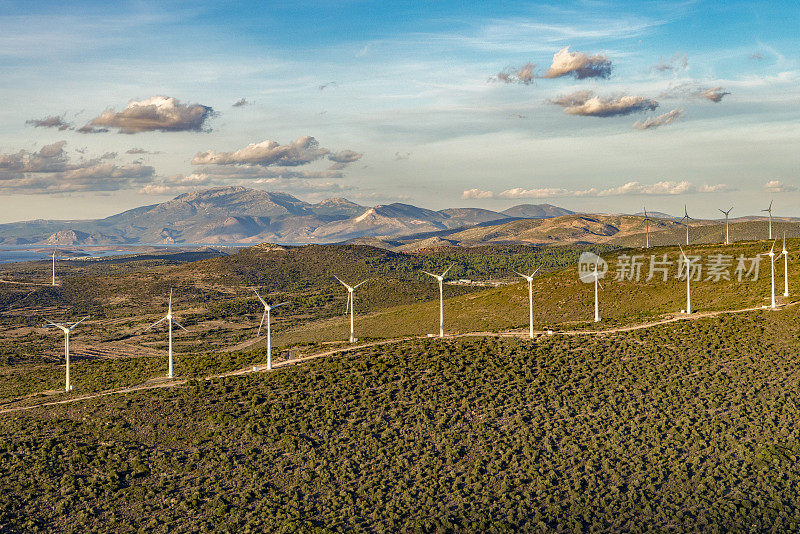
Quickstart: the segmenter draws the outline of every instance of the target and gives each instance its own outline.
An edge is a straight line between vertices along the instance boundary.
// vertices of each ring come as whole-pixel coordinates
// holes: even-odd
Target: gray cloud
[[[634,128],[641,130],[654,129],[674,122],[683,115],[683,110],[679,109],[675,109],[656,117],[648,118],[642,121],[636,121],[633,125]]]
[[[716,87],[698,91],[696,95],[697,97],[705,99],[715,103],[721,102],[723,98],[727,95],[731,94],[730,92],[724,91],[721,86]]]
[[[327,89],[325,88],[334,88],[338,87],[338,86],[337,82],[333,81],[327,83],[317,86],[320,91]]]
[[[350,150],[345,150],[338,152],[329,154],[326,158],[337,163],[343,164],[347,164],[352,163],[362,158],[363,154]]]
[[[163,152],[157,151],[148,151],[142,148],[135,147],[126,151],[126,154],[136,155],[143,154],[160,154]]]
[[[42,119],[35,119],[27,120],[26,123],[35,127],[56,128],[60,131],[64,131],[72,128],[72,125],[64,120],[64,116],[48,116]]]
[[[623,96],[601,97],[595,95],[592,91],[584,90],[561,96],[551,101],[551,103],[563,107],[564,112],[572,115],[606,117],[626,115],[638,112],[656,109],[659,105],[657,101],[642,96]]]
[[[519,83],[527,85],[531,84],[536,77],[534,70],[536,66],[529,62],[519,67],[508,67],[496,75],[493,79],[505,83]]]
[[[410,158],[411,154],[410,152],[406,152],[402,153],[398,151],[398,152],[395,153],[394,160],[406,160]]]
[[[253,103],[248,101],[244,98],[242,98],[236,102],[231,106],[236,107],[243,107],[251,104]]]
[[[89,134],[96,133],[105,133],[110,131],[106,128],[96,128],[88,124],[81,127],[76,130],[79,133]]]
[[[271,166],[275,165],[286,166],[298,166],[307,164],[320,159],[331,153],[329,149],[320,147],[318,142],[314,137],[304,136],[286,145],[281,145],[274,141],[269,140],[258,143],[252,143],[241,149],[231,152],[218,152],[211,150],[197,153],[190,162],[195,165],[248,165]]]
[[[64,149],[65,140],[42,147],[39,151],[31,152],[23,150],[12,154],[0,154],[0,190],[26,194],[44,194],[89,191],[111,191],[130,188],[149,182],[155,174],[153,167],[136,164],[118,165],[106,160],[117,158],[115,153],[107,153],[100,157],[73,163]]]
[[[709,88],[701,85],[695,82],[685,82],[671,87],[658,96],[662,98],[698,98],[707,100],[718,104],[725,96],[732,93],[726,91],[720,86]]]
[[[759,61],[761,61],[765,59],[765,57],[762,53],[758,52],[748,55],[749,59]]]
[[[670,58],[661,60],[650,68],[654,70],[661,72],[669,71],[686,70],[688,66],[688,62],[686,54],[677,53]]]
[[[565,47],[554,54],[552,64],[544,73],[543,78],[557,78],[567,76],[571,76],[576,79],[595,78],[608,78],[611,74],[613,67],[611,61],[607,59],[605,55],[596,54],[592,56],[581,52],[570,52],[569,47]]]
[[[214,113],[212,108],[198,104],[182,104],[178,99],[164,96],[156,96],[140,101],[130,101],[125,109],[118,112],[113,109],[109,109],[90,121],[87,125],[77,131],[84,133],[97,133],[104,130],[93,127],[110,128],[118,128],[120,133],[131,134],[150,131],[204,131],[204,124]]]

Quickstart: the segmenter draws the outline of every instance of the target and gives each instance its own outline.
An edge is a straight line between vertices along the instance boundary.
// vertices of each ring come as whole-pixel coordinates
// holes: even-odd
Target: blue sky
[[[642,208],[679,213],[685,203],[696,217],[714,217],[716,208],[735,205],[734,214],[755,213],[775,197],[776,214],[800,216],[800,103],[797,2],[565,2],[561,3],[361,2],[184,3],[16,2],[0,1],[0,194],[5,199],[0,222],[37,218],[90,218],[164,200],[194,189],[233,184],[288,192],[310,201],[340,195],[365,205],[402,201],[432,208],[471,206],[500,209],[519,203],[550,203],[581,210],[634,212]]]

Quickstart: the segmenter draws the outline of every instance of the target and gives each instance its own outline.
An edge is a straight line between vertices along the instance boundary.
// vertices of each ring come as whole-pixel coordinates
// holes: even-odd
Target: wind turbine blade
[[[187,331],[181,324],[174,319],[173,319],[172,323],[176,325],[185,331]]]
[[[447,273],[454,265],[452,265],[446,269],[442,274],[441,276],[444,277]]]
[[[334,278],[347,288],[349,289],[347,290],[351,289],[349,285],[344,282],[336,276],[334,274]]]
[[[770,253],[773,253],[774,249],[774,247],[776,243],[777,240],[775,240],[774,239],[773,244],[771,248]]]
[[[261,337],[260,336],[260,333],[262,328],[267,314],[267,310],[265,309],[264,313],[263,311],[261,322],[259,327],[257,336]]]
[[[150,325],[147,329],[145,329],[143,333],[148,331],[160,323],[166,320],[168,318],[164,317],[163,318]]]
[[[70,331],[75,328],[84,321],[90,317],[91,316],[87,316],[85,317],[76,323],[75,323],[70,327],[69,328]]]
[[[61,328],[61,325],[53,322],[47,319],[45,319],[46,324],[45,327],[50,326],[54,326],[60,328]]]
[[[371,279],[367,279],[354,286],[353,289],[355,289],[362,285]]]
[[[537,273],[538,273],[541,268],[542,267],[537,267],[534,272],[530,275],[532,279]]]
[[[266,308],[267,304],[256,289],[255,288],[251,288],[255,293],[262,304],[263,304]]]
[[[276,304],[270,307],[271,309],[275,309],[275,308],[289,304],[291,303],[287,301],[288,302],[284,302],[277,304]]]
[[[773,203],[773,200],[771,200],[769,207],[769,211],[771,211]]]
[[[433,274],[429,272],[423,270],[422,272],[432,277],[437,278],[438,278],[438,275]]]
[[[512,271],[517,275],[526,279],[528,278],[528,276],[521,273],[517,271]]]
[[[683,247],[679,245],[680,250],[682,255],[688,264],[688,258],[682,248]]]
[[[171,310],[172,298],[173,294],[173,290],[171,287],[169,301],[169,306]]]

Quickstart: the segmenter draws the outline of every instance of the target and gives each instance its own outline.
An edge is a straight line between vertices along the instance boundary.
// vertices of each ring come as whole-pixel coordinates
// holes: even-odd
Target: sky
[[[498,210],[525,203],[549,203],[580,211],[636,213],[643,210],[713,218],[734,205],[732,216],[758,213],[774,199],[776,216],[800,216],[800,5],[796,1],[574,2],[372,2],[327,0],[279,2],[28,2],[0,1],[0,222],[36,219],[82,219],[103,217],[134,207],[161,202],[188,191],[231,185],[286,192],[310,202],[340,196],[367,206],[400,201],[433,209],[467,206]]]

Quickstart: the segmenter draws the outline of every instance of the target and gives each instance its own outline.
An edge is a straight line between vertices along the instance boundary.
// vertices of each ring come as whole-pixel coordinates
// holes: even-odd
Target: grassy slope
[[[652,330],[589,338],[550,337],[534,343],[516,340],[426,341],[318,361],[299,367],[164,391],[153,391],[0,417],[3,439],[0,443],[0,530],[86,532],[113,529],[118,532],[263,531],[287,532],[580,531],[796,531],[800,523],[796,495],[800,489],[798,408],[797,307],[775,313],[763,312],[666,325]]]

